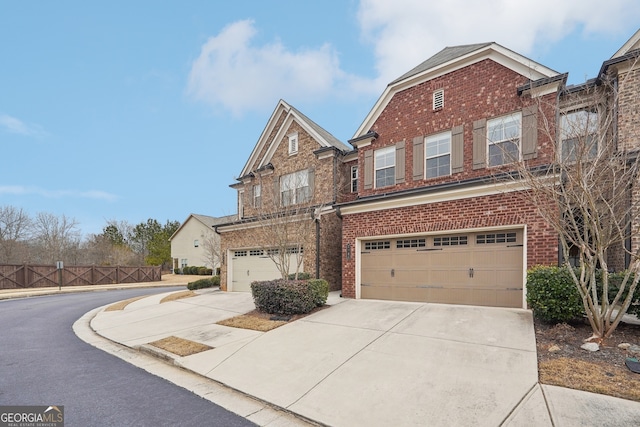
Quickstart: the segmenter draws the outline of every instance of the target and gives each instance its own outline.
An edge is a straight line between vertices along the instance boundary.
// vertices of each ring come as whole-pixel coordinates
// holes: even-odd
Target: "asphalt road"
[[[0,301],[0,405],[64,405],[66,427],[109,426],[254,426],[251,422],[161,378],[152,375],[118,358],[99,350],[79,339],[72,330],[73,323],[88,311],[103,305],[141,295],[170,291],[176,291],[174,287],[103,291],[35,297]]]

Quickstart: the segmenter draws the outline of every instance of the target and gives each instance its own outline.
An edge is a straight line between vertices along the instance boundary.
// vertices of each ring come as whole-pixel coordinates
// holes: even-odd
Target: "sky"
[[[74,219],[84,236],[100,233],[109,221],[126,221],[133,225],[150,219],[183,222],[192,213],[219,217],[236,213],[236,191],[231,189],[280,99],[285,100],[345,143],[350,140],[388,83],[448,46],[495,42],[559,72],[569,72],[569,84],[579,84],[596,75],[602,65],[640,28],[640,2],[633,0],[569,0],[351,0],[121,1],[0,1],[0,205],[21,208],[31,216],[43,212]]]

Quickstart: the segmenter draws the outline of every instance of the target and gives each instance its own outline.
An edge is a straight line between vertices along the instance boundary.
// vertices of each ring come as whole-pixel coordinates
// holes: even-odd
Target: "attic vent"
[[[433,94],[433,110],[435,110],[440,109],[444,107],[444,91],[445,90],[441,89],[436,91]]]
[[[299,134],[295,133],[288,136],[289,142],[289,147],[288,151],[290,156],[291,155],[296,154],[298,151],[298,135]]]

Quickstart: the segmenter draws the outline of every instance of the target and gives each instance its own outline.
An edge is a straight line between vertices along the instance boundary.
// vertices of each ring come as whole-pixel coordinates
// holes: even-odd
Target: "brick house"
[[[389,84],[349,143],[357,150],[357,159],[347,165],[361,171],[355,199],[335,205],[343,220],[342,253],[342,292],[345,297],[401,300],[512,307],[526,307],[525,271],[534,264],[555,265],[564,255],[559,247],[557,236],[528,197],[523,197],[527,183],[512,178],[513,160],[524,160],[528,167],[545,166],[568,144],[556,130],[562,117],[594,111],[594,105],[571,103],[577,93],[602,84],[605,77],[615,82],[607,104],[597,107],[615,109],[618,145],[638,148],[638,95],[640,88],[640,71],[636,65],[640,36],[638,31],[610,60],[605,61],[597,78],[578,86],[566,87],[567,74],[561,74],[494,43],[448,47]],[[617,269],[629,266],[628,255],[610,254]],[[628,247],[639,244],[638,233],[629,233]]]
[[[215,227],[221,238],[221,289],[232,291],[249,291],[251,282],[257,280],[269,280],[282,277],[275,260],[279,253],[287,252],[289,264],[288,272],[293,273],[297,270],[328,281],[332,290],[341,289],[341,220],[333,207],[349,184],[344,162],[352,148],[337,139],[289,104],[280,100],[235,183],[230,186],[238,193],[238,219]]]
[[[350,142],[358,153],[357,164],[361,177],[357,199],[336,205],[343,219],[343,274],[342,289],[344,297],[386,299],[516,307],[524,307],[524,283],[526,268],[535,264],[556,264],[558,259],[558,239],[534,206],[518,194],[525,189],[517,182],[496,184],[496,176],[509,172],[509,155],[528,161],[530,165],[544,164],[554,153],[553,139],[538,130],[543,116],[553,115],[552,107],[567,77],[494,43],[485,43],[446,48],[389,84]]]

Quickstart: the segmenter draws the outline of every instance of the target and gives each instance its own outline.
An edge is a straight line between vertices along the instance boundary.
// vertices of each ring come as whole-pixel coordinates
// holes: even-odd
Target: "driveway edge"
[[[77,337],[88,344],[121,359],[154,375],[167,380],[180,387],[187,389],[198,396],[241,416],[261,426],[275,427],[280,426],[325,426],[322,423],[303,417],[298,414],[241,392],[226,385],[181,367],[170,353],[157,354],[156,349],[150,349],[148,345],[133,349],[113,341],[97,333],[90,325],[91,320],[109,305],[105,305],[90,311],[73,323],[73,330]]]

